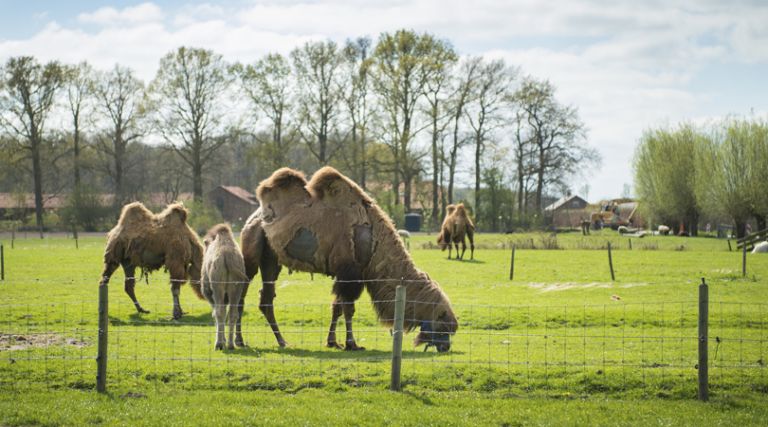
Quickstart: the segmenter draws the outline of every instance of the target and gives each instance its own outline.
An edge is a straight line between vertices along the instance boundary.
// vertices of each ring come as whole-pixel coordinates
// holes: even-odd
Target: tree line
[[[250,64],[228,63],[221,55],[207,49],[179,47],[161,58],[155,78],[145,84],[130,67],[118,63],[111,70],[96,70],[87,62],[69,65],[54,61],[42,64],[31,56],[10,57],[0,71],[0,192],[34,189],[37,227],[43,228],[43,194],[82,191],[113,192],[115,207],[154,191],[175,195],[188,190],[200,201],[208,188],[219,184],[238,185],[251,190],[278,167],[294,167],[309,173],[324,165],[333,165],[370,192],[391,212],[409,213],[415,201],[428,208],[423,213],[428,223],[437,224],[448,204],[457,203],[458,173],[472,173],[475,188],[463,198],[481,228],[497,230],[499,218],[521,221],[540,213],[546,192],[558,192],[574,177],[600,164],[600,155],[587,144],[587,130],[575,107],[558,103],[550,81],[522,75],[519,67],[480,56],[460,56],[450,42],[428,33],[403,30],[381,34],[376,42],[366,36],[340,44],[330,40],[308,42],[285,55],[273,52]]]
[[[673,125],[664,125],[648,129],[644,132],[635,150],[633,161],[634,179],[636,193],[654,223],[667,225],[675,230],[680,223],[695,236],[704,223],[723,222],[732,224],[737,236],[744,237],[747,221],[754,220],[752,231],[765,229],[768,210],[768,123],[765,119],[753,116],[747,117],[730,116],[724,119],[711,121],[701,125],[686,122]]]

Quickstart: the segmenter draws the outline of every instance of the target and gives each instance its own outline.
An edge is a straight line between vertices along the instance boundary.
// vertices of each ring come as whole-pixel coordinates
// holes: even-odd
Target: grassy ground
[[[125,422],[152,425],[190,402],[205,402],[212,407],[226,402],[242,402],[250,409],[242,411],[233,403],[221,411],[198,409],[206,424],[228,417],[243,422],[272,415],[276,423],[329,423],[339,420],[329,414],[341,415],[348,423],[473,424],[629,424],[641,420],[680,425],[734,423],[765,425],[768,390],[768,258],[749,254],[746,280],[741,275],[741,253],[728,252],[724,240],[667,237],[671,246],[686,245],[682,251],[660,250],[626,250],[615,235],[613,261],[616,280],[611,280],[606,250],[529,250],[521,244],[515,254],[515,280],[509,281],[510,251],[478,249],[474,261],[445,260],[446,252],[422,250],[435,236],[415,236],[410,243],[417,266],[438,281],[451,299],[461,325],[449,353],[407,348],[404,354],[403,395],[388,393],[391,341],[388,332],[377,325],[366,294],[361,298],[355,318],[356,337],[368,351],[349,353],[323,348],[329,319],[330,283],[325,278],[283,273],[278,286],[277,317],[292,348],[279,349],[256,307],[247,306],[244,326],[249,348],[214,353],[210,306],[194,299],[190,290],[182,290],[182,306],[191,313],[178,322],[170,320],[171,298],[165,274],[159,273],[137,288],[138,298],[151,314],[136,315],[116,276],[110,295],[110,349],[109,396],[98,396],[90,392],[95,383],[97,277],[100,272],[104,239],[81,239],[76,251],[72,239],[18,240],[6,252],[6,281],[0,287],[5,303],[0,308],[0,423],[12,425],[70,425],[96,421],[77,408],[97,407],[103,424]],[[702,406],[696,403],[697,292],[702,276],[710,286],[710,335],[721,339],[710,343],[710,379],[714,404]],[[477,242],[497,247],[504,235],[479,235]],[[118,398],[129,391],[148,395],[147,399]],[[586,242],[597,247],[606,236],[592,236]],[[254,285],[246,302],[258,301]],[[285,415],[297,404],[303,409],[295,415]],[[343,412],[353,400],[355,411]]]

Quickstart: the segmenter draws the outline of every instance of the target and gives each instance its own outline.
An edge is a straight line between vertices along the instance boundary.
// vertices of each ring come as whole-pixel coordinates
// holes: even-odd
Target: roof
[[[585,207],[589,203],[577,195],[569,195],[571,196],[566,196],[559,199],[552,204],[546,207],[544,211],[553,211],[558,209],[567,203],[575,199],[584,203]]]
[[[219,187],[237,197],[250,204],[254,205],[258,205],[257,199],[255,195],[240,187],[236,186],[228,186],[220,185]]]

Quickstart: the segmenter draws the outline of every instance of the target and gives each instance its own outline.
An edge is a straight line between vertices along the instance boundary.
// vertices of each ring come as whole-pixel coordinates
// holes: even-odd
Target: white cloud
[[[139,24],[151,22],[156,22],[162,20],[164,16],[160,7],[152,3],[143,3],[136,6],[126,8],[120,11],[111,7],[103,7],[92,13],[83,13],[78,16],[78,21],[82,23],[90,23],[104,26],[126,24]]]

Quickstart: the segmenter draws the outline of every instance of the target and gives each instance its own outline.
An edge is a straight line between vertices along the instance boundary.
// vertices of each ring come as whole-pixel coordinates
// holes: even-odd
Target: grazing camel
[[[229,226],[225,224],[220,224],[209,230],[204,239],[205,251],[204,255],[201,281],[203,293],[212,306],[212,314],[216,322],[217,335],[215,350],[223,349],[226,343],[229,350],[234,349],[233,335],[240,316],[238,305],[244,292],[244,288],[250,281],[246,275],[242,253]],[[225,340],[225,319],[227,315],[227,305],[229,305],[229,331],[228,340]]]
[[[456,259],[462,259],[466,249],[466,237],[470,238],[471,256],[470,260],[473,260],[474,245],[473,240],[474,232],[475,228],[462,202],[457,205],[449,205],[446,207],[447,215],[443,223],[441,232],[437,239],[437,243],[441,246],[441,250],[448,248],[449,252],[448,259],[451,259],[451,244],[454,243],[457,254]],[[459,255],[459,243],[463,244],[461,255]]]
[[[421,331],[414,340],[414,344],[434,345],[438,351],[450,350],[450,336],[456,332],[458,323],[447,296],[427,274],[417,269],[388,217],[361,188],[333,168],[325,167],[315,173],[309,183],[302,173],[286,168],[279,169],[259,185],[257,194],[262,206],[248,219],[241,236],[247,276],[252,279],[260,268],[262,277],[260,308],[267,319],[280,346],[288,345],[280,333],[274,314],[275,282],[282,266],[301,271],[326,274],[335,278],[332,292],[335,296],[331,306],[332,317],[326,345],[347,350],[364,350],[354,340],[352,324],[356,301],[365,288],[369,294],[379,322],[386,327],[391,327],[394,321],[395,291],[403,278],[407,297],[404,328],[407,332],[421,325]],[[339,343],[336,336],[337,322],[343,314],[346,326],[345,346]]]
[[[118,266],[122,266],[125,277],[125,291],[131,299],[139,313],[150,313],[141,307],[135,295],[135,269],[139,266],[144,276],[163,267],[170,273],[171,289],[174,303],[173,310],[173,319],[180,319],[185,312],[181,309],[179,301],[180,287],[189,279],[194,294],[201,300],[206,299],[201,292],[200,278],[204,249],[196,234],[186,223],[188,212],[181,203],[172,204],[156,216],[139,202],[134,202],[123,207],[118,223],[108,234],[104,258],[104,266],[100,283],[108,284],[110,278]]]

